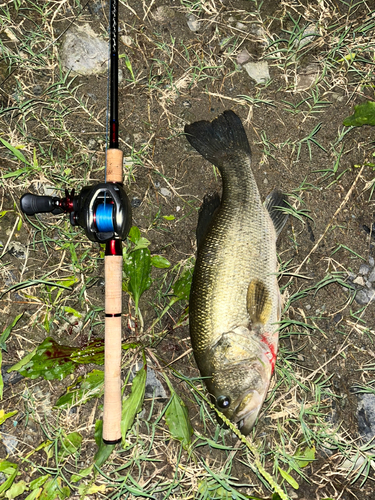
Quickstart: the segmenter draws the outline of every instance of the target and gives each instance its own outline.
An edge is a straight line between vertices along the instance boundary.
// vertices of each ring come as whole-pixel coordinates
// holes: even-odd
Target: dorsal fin
[[[274,225],[276,232],[276,236],[278,237],[286,223],[289,215],[282,210],[284,208],[288,208],[287,196],[279,190],[275,189],[268,195],[264,203],[264,205],[268,212]]]
[[[205,194],[204,198],[198,214],[198,222],[196,230],[197,248],[199,248],[200,244],[204,239],[210,224],[216,211],[220,205],[220,197],[217,192],[212,194]]]
[[[258,279],[253,279],[250,283],[248,287],[247,296],[247,308],[250,319],[252,325],[261,324],[266,324],[270,316],[272,308],[272,304],[269,292],[265,285],[262,281]]]

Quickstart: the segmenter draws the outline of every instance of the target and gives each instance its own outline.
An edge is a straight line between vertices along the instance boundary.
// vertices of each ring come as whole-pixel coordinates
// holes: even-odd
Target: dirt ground
[[[349,129],[342,121],[353,112],[354,106],[374,98],[374,3],[275,1],[223,1],[197,2],[157,0],[149,3],[130,0],[120,4],[119,26],[122,79],[119,89],[120,144],[126,158],[125,186],[133,208],[133,223],[150,242],[151,255],[163,255],[171,264],[170,269],[152,269],[153,285],[141,298],[140,307],[144,324],[143,333],[127,314],[123,324],[128,336],[144,343],[153,368],[175,361],[166,372],[188,408],[197,441],[203,444],[190,455],[169,437],[165,421],[155,421],[167,402],[145,403],[145,413],[154,415],[146,421],[139,417],[131,449],[112,457],[99,483],[107,485],[105,490],[87,494],[86,498],[132,498],[138,495],[122,486],[121,495],[107,475],[138,456],[137,484],[152,498],[235,498],[233,493],[216,490],[206,494],[199,485],[216,477],[205,469],[201,460],[227,484],[238,484],[240,493],[269,499],[270,491],[256,472],[252,456],[230,431],[219,429],[211,413],[184,383],[199,376],[191,351],[185,301],[179,302],[150,330],[167,303],[175,280],[185,268],[193,265],[196,250],[195,233],[198,211],[205,194],[221,190],[220,174],[191,148],[183,134],[184,124],[204,119],[211,120],[226,109],[236,111],[244,124],[252,151],[253,170],[262,198],[275,188],[286,192],[295,211],[279,239],[280,285],[285,301],[278,360],[270,394],[251,437],[268,472],[276,476],[289,497],[301,500],[332,498],[345,500],[374,498],[373,449],[363,444],[358,422],[358,385],[372,391],[375,303],[357,304],[352,282],[362,264],[375,257],[372,237],[363,227],[372,228],[375,214],[372,188],[374,180],[374,128],[367,126]],[[34,151],[39,163],[12,177],[6,174],[25,167],[6,147],[1,147],[0,211],[6,211],[0,220],[0,269],[2,285],[0,324],[2,331],[23,311],[3,351],[3,367],[12,366],[49,336],[66,345],[82,346],[103,335],[103,263],[98,249],[65,219],[46,215],[28,221],[18,210],[20,197],[26,190],[43,195],[47,186],[72,190],[103,179],[107,76],[61,76],[57,55],[61,41],[44,53],[45,61],[38,66],[27,51],[3,33],[0,40],[16,54],[25,53],[21,62],[15,59],[14,72],[1,87],[0,136],[15,146],[23,145],[22,153],[32,162]],[[59,477],[58,465],[40,451],[25,459],[26,455],[60,429],[79,431],[85,436],[77,462],[68,464],[63,475],[77,498],[84,494],[69,483],[68,475],[91,464],[96,449],[93,437],[93,424],[101,415],[102,400],[94,399],[70,412],[59,413],[53,406],[73,379],[55,380],[6,379],[2,407],[7,412],[18,410],[18,416],[4,422],[0,431],[18,438],[17,452],[11,453],[0,443],[0,457],[19,464],[20,478],[28,484],[41,472]],[[54,19],[51,11],[39,12],[26,2],[25,10],[10,10],[12,31],[25,44],[38,22],[53,27],[54,38],[65,31],[81,9],[80,4],[64,2]],[[89,23],[95,32],[105,38],[108,5],[90,2],[74,22],[80,24]],[[245,48],[252,61],[267,60],[271,79],[257,85],[236,59]],[[291,459],[300,445],[316,449],[315,459],[297,473]],[[60,298],[46,288],[44,282],[77,276],[77,283]],[[150,494],[158,470],[174,489]],[[300,76],[313,68],[318,72],[306,90],[296,90]],[[308,26],[314,26],[316,36],[305,45],[292,40]],[[280,475],[279,468],[289,472],[300,485],[296,490]],[[201,22],[198,32],[190,31],[186,16],[193,15]],[[237,453],[211,446],[203,436],[229,447],[239,446]],[[0,83],[9,73],[9,58],[0,63]],[[82,313],[81,319],[73,321],[64,305]],[[125,294],[123,308],[134,316],[133,304]],[[124,376],[138,354],[126,355]],[[48,44],[46,40],[37,41],[32,50],[37,54]],[[95,365],[85,365],[77,375],[87,373]],[[142,452],[149,456],[149,465],[142,457]],[[24,225],[17,229],[20,216]]]

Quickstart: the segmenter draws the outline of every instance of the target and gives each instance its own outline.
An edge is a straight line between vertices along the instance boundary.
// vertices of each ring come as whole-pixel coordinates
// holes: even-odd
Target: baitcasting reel
[[[46,196],[40,196],[29,193],[24,194],[20,201],[21,210],[29,216],[39,213],[51,213],[55,215],[63,213],[70,213],[70,221],[73,226],[79,226],[83,228],[88,238],[92,241],[103,243],[113,239],[119,239],[124,240],[127,236],[131,226],[132,215],[130,202],[122,186],[117,183],[101,183],[94,186],[84,187],[79,195],[74,195],[74,189],[70,195],[66,189],[65,198]]]

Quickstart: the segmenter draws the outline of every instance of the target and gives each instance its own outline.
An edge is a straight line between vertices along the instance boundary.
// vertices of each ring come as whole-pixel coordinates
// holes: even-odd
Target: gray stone
[[[187,24],[189,28],[192,32],[198,32],[201,26],[201,21],[198,20],[194,14],[190,14],[187,19]]]
[[[249,53],[246,49],[242,49],[237,55],[237,56],[236,60],[238,64],[243,64],[247,63],[250,59],[250,57],[251,57]]]
[[[363,275],[367,275],[369,273],[370,269],[370,267],[366,264],[362,264],[359,269],[359,274]]]
[[[355,300],[358,304],[363,305],[364,305],[368,304],[369,300],[366,290],[360,290],[356,293],[355,298]]]
[[[307,90],[315,83],[319,75],[319,66],[313,63],[300,70],[297,76],[297,80],[295,90],[299,92]]]
[[[156,372],[152,368],[147,365],[147,370],[145,392],[145,398],[156,398],[167,399],[168,397],[167,393],[163,385],[157,376]],[[132,372],[129,378],[130,383],[132,381],[135,375],[142,367],[142,363],[137,363],[132,370]]]
[[[65,71],[70,71],[74,74],[86,75],[99,74],[107,71],[108,51],[108,42],[98,37],[88,24],[69,30],[65,36],[61,51],[61,58],[63,67]]]
[[[155,20],[160,23],[165,23],[169,22],[175,18],[176,14],[174,10],[170,7],[166,5],[162,5],[158,7],[157,7],[153,13],[154,14],[152,14]]]
[[[19,242],[13,241],[9,244],[8,248],[9,252],[10,253],[17,258],[23,260],[25,260],[27,256],[27,250],[26,246]]]
[[[375,394],[367,393],[362,394],[358,394],[358,404],[357,411],[358,429],[360,434],[363,440],[366,442],[370,441],[375,435]]]
[[[311,25],[307,26],[299,40],[296,39],[294,43],[295,46],[300,49],[301,48],[312,42],[319,34],[316,27],[314,25]]]
[[[260,61],[258,62],[249,62],[243,65],[244,68],[250,77],[258,83],[264,83],[270,79],[269,69],[267,61]]]
[[[163,196],[170,197],[172,196],[172,194],[170,190],[166,188],[162,188],[161,187],[160,192]]]
[[[375,269],[373,269],[369,275],[368,277],[368,281],[373,282],[375,281]]]
[[[370,266],[373,267],[374,267],[375,263],[375,260],[371,255],[368,260]]]
[[[16,453],[18,444],[18,439],[12,435],[8,434],[2,432],[1,435],[2,441],[5,447],[8,454],[12,455]]]
[[[357,275],[354,273],[350,271],[347,272],[348,278],[351,282],[352,281],[356,278]]]

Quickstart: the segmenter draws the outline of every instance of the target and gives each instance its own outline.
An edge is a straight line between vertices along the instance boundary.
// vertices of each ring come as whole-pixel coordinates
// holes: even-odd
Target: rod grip
[[[122,184],[123,182],[123,152],[119,149],[111,148],[107,150],[107,165],[106,182],[116,182]]]
[[[123,259],[122,255],[109,255],[105,257],[105,355],[104,378],[104,400],[103,423],[103,441],[107,444],[114,444],[121,441],[121,330],[122,294],[122,273]]]

